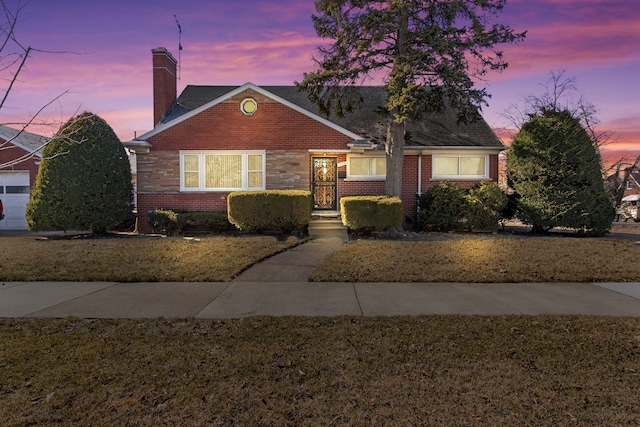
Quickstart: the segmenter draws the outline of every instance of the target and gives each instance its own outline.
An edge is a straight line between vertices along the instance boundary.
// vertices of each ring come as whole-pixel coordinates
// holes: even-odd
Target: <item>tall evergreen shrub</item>
[[[71,119],[61,127],[56,136],[43,150],[43,158],[26,214],[29,227],[33,231],[79,229],[102,233],[108,228],[131,219],[133,192],[129,159],[122,144],[110,126],[101,118],[94,114],[86,112]]]
[[[520,195],[518,217],[524,222],[533,225],[534,231],[545,231],[555,227],[565,227],[598,236],[605,234],[610,228],[615,212],[613,205],[605,189],[599,154],[591,139],[577,118],[568,111],[545,110],[539,115],[533,116],[522,128],[515,138],[508,153],[507,177],[511,186]]]

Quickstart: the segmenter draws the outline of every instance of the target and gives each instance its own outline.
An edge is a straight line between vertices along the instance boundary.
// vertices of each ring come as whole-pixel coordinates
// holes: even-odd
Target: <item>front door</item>
[[[337,157],[312,157],[313,169],[313,180],[312,184],[313,190],[314,210],[337,210]]]

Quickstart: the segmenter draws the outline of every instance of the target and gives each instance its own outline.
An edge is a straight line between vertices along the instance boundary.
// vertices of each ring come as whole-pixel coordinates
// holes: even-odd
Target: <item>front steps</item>
[[[317,211],[312,213],[312,217],[308,227],[308,235],[312,238],[330,238],[337,237],[341,239],[345,242],[348,241],[348,228],[343,225],[340,214],[339,212],[329,211],[330,212],[322,211]]]

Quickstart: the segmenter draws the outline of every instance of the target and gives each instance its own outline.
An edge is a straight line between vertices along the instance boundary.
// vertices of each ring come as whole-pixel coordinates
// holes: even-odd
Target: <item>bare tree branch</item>
[[[5,0],[0,0],[0,80],[8,82],[0,98],[0,112],[8,109],[8,102],[10,95],[19,81],[19,77],[25,68],[27,62],[34,53],[53,54],[75,53],[63,51],[58,52],[39,49],[23,45],[16,36],[16,30],[22,10],[27,6],[28,2],[18,2],[15,7],[10,7]],[[8,123],[15,126],[11,128],[16,132],[14,136],[5,141],[0,141],[0,149],[7,149],[10,143],[18,142],[30,127],[48,125],[52,126],[56,124],[47,120],[39,121],[45,111],[70,91],[65,90],[37,110],[35,114],[31,114],[23,121]],[[49,143],[57,137],[45,139],[41,145],[29,148],[28,152],[8,162],[0,164],[0,169],[10,167],[35,157]]]

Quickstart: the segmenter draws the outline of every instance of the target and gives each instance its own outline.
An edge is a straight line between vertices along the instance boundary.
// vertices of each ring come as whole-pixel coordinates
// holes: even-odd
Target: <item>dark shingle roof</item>
[[[443,114],[428,116],[418,121],[407,121],[408,145],[430,147],[463,147],[494,148],[503,146],[501,142],[484,120],[469,124],[458,124],[456,112],[452,109]],[[386,94],[383,86],[362,86],[360,90],[363,100],[362,105],[344,118],[328,117],[330,121],[373,142],[382,143],[386,140],[386,120],[377,113],[377,109],[385,104]],[[165,117],[162,122],[167,123],[239,88],[235,86],[190,86],[186,87]],[[260,88],[314,114],[318,114],[318,107],[308,100],[304,92],[299,92],[295,86],[260,86]]]

